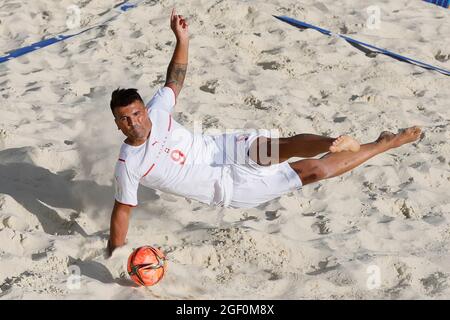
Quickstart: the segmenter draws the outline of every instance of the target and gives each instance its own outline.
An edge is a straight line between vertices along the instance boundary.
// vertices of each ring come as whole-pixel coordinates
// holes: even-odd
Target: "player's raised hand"
[[[170,19],[170,22],[171,28],[175,35],[178,41],[181,41],[188,40],[189,36],[188,35],[188,24],[185,18],[181,15],[177,15],[176,12],[175,8],[173,8]]]

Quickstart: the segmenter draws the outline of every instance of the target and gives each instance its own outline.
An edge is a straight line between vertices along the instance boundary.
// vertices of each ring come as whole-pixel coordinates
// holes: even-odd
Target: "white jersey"
[[[175,95],[171,88],[163,87],[158,91],[146,106],[152,125],[150,136],[143,145],[133,146],[123,143],[121,147],[118,161],[115,170],[115,198],[118,202],[132,206],[138,205],[137,192],[139,184],[152,188],[190,198],[212,205],[220,205],[225,201],[227,184],[228,179],[223,179],[223,175],[227,175],[226,166],[217,166],[212,163],[216,149],[216,144],[211,136],[193,133],[186,129],[173,119],[171,113],[175,104]]]

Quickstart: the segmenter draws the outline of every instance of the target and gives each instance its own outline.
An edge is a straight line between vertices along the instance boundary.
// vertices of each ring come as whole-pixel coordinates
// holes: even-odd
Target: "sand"
[[[283,14],[450,70],[450,11],[421,1],[377,1],[381,20],[377,29],[367,27],[369,1],[269,1],[228,1],[188,0],[181,2],[151,0],[123,14],[105,26],[0,65],[0,299],[450,299],[450,135],[448,131],[450,91],[448,77],[382,56],[371,58],[346,43],[311,30],[300,31],[271,17]],[[115,126],[109,107],[110,93],[118,87],[136,87],[147,101],[162,84],[176,41],[168,24],[173,5],[190,21],[190,60],[185,84],[178,101],[174,117],[189,129],[201,122],[205,131],[244,128],[279,129],[283,137],[305,132],[333,136],[348,133],[363,143],[375,140],[381,131],[420,125],[425,133],[421,140],[375,157],[348,174],[313,184],[252,210],[213,208],[192,200],[140,187],[138,207],[133,210],[127,245],[119,249],[107,260],[104,255],[114,194],[113,170],[123,138]],[[0,1],[0,54],[66,30],[66,7],[75,4],[81,8],[81,27],[92,25],[118,1],[7,1]],[[144,245],[158,245],[168,256],[168,272],[160,283],[151,288],[137,288],[125,273],[125,262],[132,249]]]

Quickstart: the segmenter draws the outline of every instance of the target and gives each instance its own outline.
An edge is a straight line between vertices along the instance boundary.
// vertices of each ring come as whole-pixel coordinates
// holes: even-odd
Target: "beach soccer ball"
[[[159,282],[165,274],[167,267],[166,259],[164,255],[160,250],[150,246],[143,246],[134,250],[128,258],[127,269],[128,273],[133,281],[137,284],[143,286],[152,286]]]

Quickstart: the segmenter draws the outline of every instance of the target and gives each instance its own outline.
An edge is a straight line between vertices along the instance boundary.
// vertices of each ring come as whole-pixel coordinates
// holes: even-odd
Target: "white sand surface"
[[[372,59],[342,40],[325,36],[313,30],[301,31],[275,19],[271,15],[286,15],[450,70],[450,11],[418,0],[376,1],[381,17],[379,28],[367,28],[367,8],[375,3],[368,0],[305,1],[287,0],[212,1],[206,0],[163,1],[154,0],[120,15],[107,25],[0,65],[0,299],[397,299],[450,299],[450,142],[449,125],[450,78],[380,55]],[[346,175],[307,186],[259,208],[247,210],[212,208],[198,202],[140,187],[139,205],[133,212],[126,246],[117,250],[109,260],[104,255],[114,194],[113,170],[123,138],[114,123],[109,106],[111,92],[118,87],[136,87],[147,100],[162,84],[176,42],[168,23],[173,5],[189,20],[191,37],[188,74],[176,107],[176,119],[190,129],[199,120],[205,129],[278,128],[285,137],[302,132],[328,135],[351,134],[363,143],[375,140],[381,131],[421,125],[425,136],[418,142],[381,154]],[[1,0],[0,5],[0,55],[66,30],[66,8],[74,4],[80,6],[82,27],[93,24],[118,1]],[[168,256],[168,273],[157,286],[137,289],[126,276],[124,266],[132,249],[146,244],[159,246]],[[75,271],[81,272],[79,287]]]

